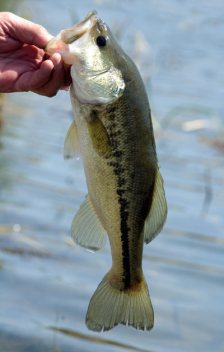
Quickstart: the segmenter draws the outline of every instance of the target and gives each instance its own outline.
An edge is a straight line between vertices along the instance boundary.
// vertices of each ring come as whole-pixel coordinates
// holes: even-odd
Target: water
[[[72,118],[70,103],[67,92],[61,92],[51,99],[29,93],[8,95],[6,100],[3,113],[5,122],[0,138],[0,352],[83,351],[146,351],[150,352],[201,351],[224,351],[223,320],[224,313],[223,296],[224,274],[223,196],[224,176],[223,125],[223,93],[224,73],[222,66],[224,51],[223,40],[224,24],[223,15],[224,9],[221,1],[186,2],[182,1],[102,1],[66,1],[25,1],[20,3],[18,13],[42,24],[54,34],[86,15],[89,10],[97,9],[101,16],[110,24],[123,46],[139,65],[147,87],[154,117],[158,154],[162,173],[164,177],[169,210],[168,220],[162,233],[148,246],[144,248],[143,267],[150,290],[155,312],[155,326],[150,333],[137,331],[120,325],[109,332],[96,334],[87,330],[84,321],[89,299],[111,263],[108,243],[101,252],[94,254],[83,250],[73,244],[69,234],[71,221],[86,193],[86,186],[81,161],[63,161],[63,140]]]

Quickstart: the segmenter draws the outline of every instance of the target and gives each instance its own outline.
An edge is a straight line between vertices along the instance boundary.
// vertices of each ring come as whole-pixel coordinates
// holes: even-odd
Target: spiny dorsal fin
[[[72,223],[71,232],[73,240],[79,245],[90,250],[94,251],[98,250],[102,248],[104,244],[106,236],[105,237],[106,233],[97,216],[97,215],[89,198],[89,196],[87,196],[85,201],[81,205]]]
[[[77,131],[77,127],[75,122],[74,120],[69,128],[69,129],[65,138],[64,147],[64,158],[70,158],[79,157],[80,153],[79,140]]]
[[[149,213],[145,221],[144,228],[144,239],[145,243],[148,243],[155,238],[156,235],[161,231],[166,219],[167,215],[167,206],[163,184],[163,180],[159,170],[158,170],[156,174],[153,197],[152,203],[150,208]]]

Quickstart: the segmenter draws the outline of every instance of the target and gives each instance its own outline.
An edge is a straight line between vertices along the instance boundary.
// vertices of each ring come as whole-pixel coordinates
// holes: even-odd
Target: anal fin
[[[81,205],[78,211],[73,220],[71,230],[72,237],[75,242],[79,245],[90,250],[95,251],[100,249],[104,246],[106,236],[106,232],[100,222],[91,202],[88,195],[85,201]]]

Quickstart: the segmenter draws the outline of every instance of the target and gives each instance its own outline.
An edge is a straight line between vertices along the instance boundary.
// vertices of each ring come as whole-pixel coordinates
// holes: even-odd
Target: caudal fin
[[[145,330],[149,330],[153,327],[154,319],[154,313],[149,294],[147,285],[143,277],[142,283],[138,284],[138,289],[119,290],[111,286],[109,279],[107,274],[103,279],[96,290],[91,299],[89,305],[86,317],[86,324],[89,329],[95,331],[106,331],[111,329],[118,324],[122,324],[131,326],[137,329]]]

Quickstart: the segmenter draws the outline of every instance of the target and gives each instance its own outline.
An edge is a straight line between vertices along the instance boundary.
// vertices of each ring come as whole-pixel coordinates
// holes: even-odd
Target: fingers
[[[19,56],[15,57],[13,58],[20,61],[20,65],[14,69],[17,76],[13,85],[12,91],[32,91],[39,94],[51,97],[55,95],[59,89],[64,89],[70,85],[71,81],[70,72],[70,68],[65,68],[60,54],[55,54],[48,59],[44,60],[40,48],[44,48],[48,42],[52,37],[45,28],[8,12],[2,12],[0,15],[0,19],[4,28],[5,33],[14,45],[13,50],[19,50]],[[29,55],[24,58],[20,54],[24,54],[24,50]],[[40,60],[43,60],[39,68],[37,70]],[[22,44],[21,48],[18,48],[18,45]],[[36,46],[37,51],[33,50]],[[27,62],[28,66],[23,65]],[[23,44],[28,44],[28,46],[24,46]]]
[[[40,48],[44,48],[48,42],[52,37],[52,36],[45,28],[38,24],[32,22],[8,12],[4,12],[6,13],[3,13],[3,19],[5,23],[6,21],[7,26],[7,30],[11,36],[23,43],[30,44],[34,45]]]
[[[52,72],[54,68],[53,62],[51,60],[47,60],[42,63],[42,64],[39,69],[35,70],[30,70],[26,72],[21,73],[18,78],[15,79],[15,82],[13,82],[13,91],[17,92],[30,91],[40,87],[46,84],[51,78]]]
[[[33,87],[30,90],[38,94],[46,96],[51,97],[57,94],[58,90],[63,88],[64,86],[69,84],[68,78],[65,71],[61,56],[57,53],[55,54],[49,59],[43,62],[40,68],[36,73],[36,75]],[[50,66],[50,61],[53,66],[53,70]],[[47,70],[47,76],[45,75]],[[52,71],[49,72],[50,68]]]
[[[68,88],[71,83],[70,70],[69,68],[65,68],[60,54],[56,53],[52,57],[48,59],[43,61],[38,69],[26,72],[21,74],[14,85],[13,91],[31,91],[38,94],[50,97],[56,95],[59,89],[64,89]]]

